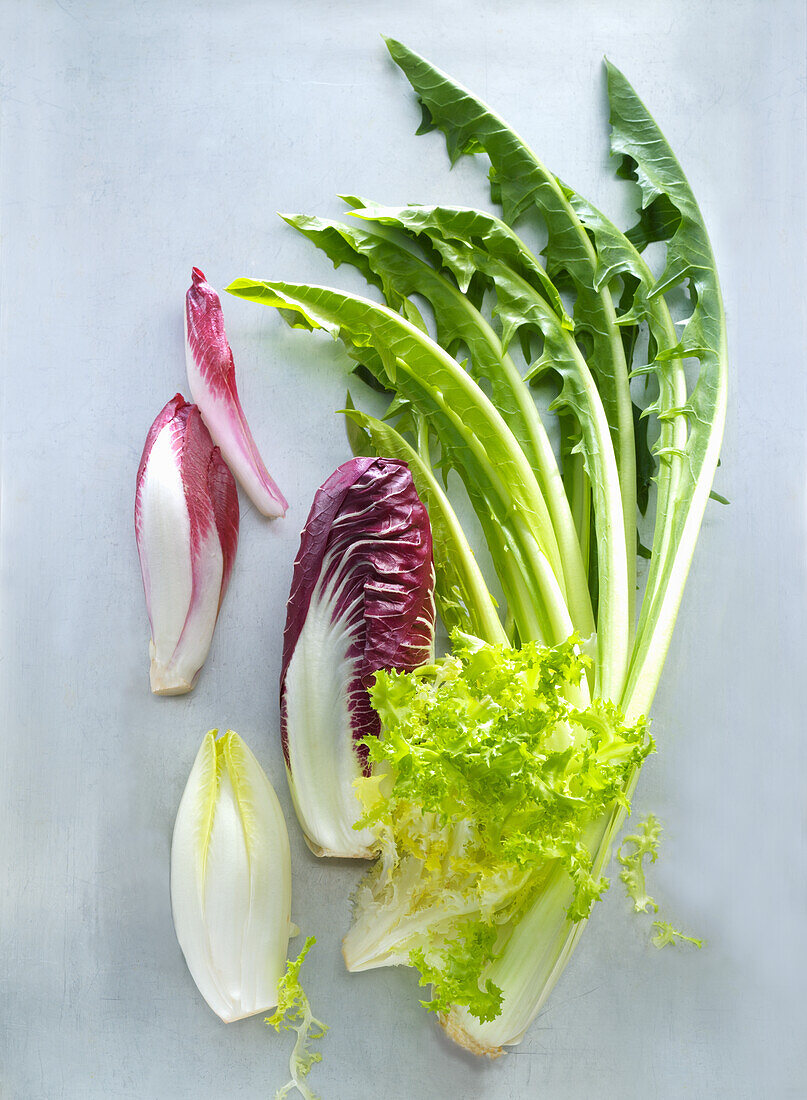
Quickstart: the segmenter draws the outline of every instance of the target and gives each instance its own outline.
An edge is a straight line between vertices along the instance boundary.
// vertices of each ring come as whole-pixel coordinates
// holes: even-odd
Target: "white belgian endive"
[[[256,445],[242,408],[236,384],[233,355],[226,337],[219,295],[198,268],[192,268],[192,284],[186,295],[185,325],[187,376],[193,400],[198,404],[210,433],[242,487],[258,510],[270,519],[284,516],[288,507],[287,501],[268,472]]]
[[[189,692],[207,655],[235,557],[239,526],[239,506],[235,481],[202,420],[199,409],[177,394],[161,411],[148,433],[137,476],[135,503],[135,530],[151,630],[151,691],[162,696]]]
[[[250,749],[232,730],[217,739],[217,729],[207,733],[192,769],[177,814],[171,851],[171,899],[175,930],[192,977],[211,1009],[227,1023],[270,1009],[278,1003],[278,981],[284,975],[290,930],[291,874],[289,841],[283,813],[273,788]]]

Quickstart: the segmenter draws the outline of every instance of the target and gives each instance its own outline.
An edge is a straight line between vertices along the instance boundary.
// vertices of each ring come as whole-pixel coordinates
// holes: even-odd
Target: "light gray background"
[[[169,839],[178,800],[203,732],[214,725],[236,728],[259,754],[286,808],[294,852],[294,918],[320,941],[303,973],[316,1012],[333,1025],[310,1081],[326,1100],[513,1097],[792,1097],[804,1095],[805,681],[805,18],[802,0],[715,0],[405,4],[158,0],[3,0],[0,4],[0,195],[3,397],[0,802],[0,1093],[11,1100],[71,1098],[266,1098],[284,1081],[289,1045],[255,1019],[225,1027],[198,997],[173,936],[167,887]],[[731,333],[731,409],[717,488],[733,503],[710,506],[654,715],[659,754],[648,762],[635,803],[666,822],[663,857],[652,871],[652,889],[669,917],[709,941],[703,952],[649,947],[647,918],[632,919],[619,884],[610,891],[543,1014],[515,1053],[492,1065],[450,1047],[418,1004],[415,978],[404,970],[346,976],[338,953],[356,868],[316,862],[301,844],[281,769],[276,694],[284,605],[300,529],[315,488],[348,453],[340,419],[347,363],[338,346],[288,330],[272,312],[228,298],[224,304],[244,403],[270,467],[292,503],[288,519],[270,525],[244,506],[238,562],[207,665],[190,697],[157,700],[147,693],[147,627],[131,522],[134,473],[149,422],[184,381],[181,304],[193,263],[219,287],[241,274],[362,285],[351,270],[338,271],[275,217],[276,209],[336,215],[340,189],[386,200],[487,202],[482,168],[466,162],[450,173],[440,137],[414,138],[418,109],[378,38],[381,31],[403,38],[485,97],[533,143],[549,165],[593,200],[624,217],[634,196],[608,170],[602,54],[608,53],[643,93],[688,173],[714,239]]]

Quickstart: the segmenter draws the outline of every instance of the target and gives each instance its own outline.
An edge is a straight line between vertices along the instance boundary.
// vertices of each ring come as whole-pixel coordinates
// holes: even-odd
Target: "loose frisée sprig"
[[[296,960],[288,960],[285,974],[280,979],[277,989],[277,1008],[273,1015],[265,1019],[265,1023],[279,1032],[283,1030],[294,1030],[297,1036],[289,1062],[290,1080],[276,1094],[276,1100],[284,1100],[295,1088],[305,1100],[317,1100],[316,1094],[311,1091],[305,1079],[313,1066],[322,1059],[322,1054],[311,1049],[310,1043],[323,1037],[329,1029],[328,1025],[313,1016],[308,999],[299,979],[300,969],[310,949],[316,942],[316,937],[308,936]]]

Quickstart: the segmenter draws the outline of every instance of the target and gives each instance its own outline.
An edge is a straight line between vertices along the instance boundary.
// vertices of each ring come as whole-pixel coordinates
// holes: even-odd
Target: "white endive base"
[[[150,668],[150,686],[153,694],[163,696],[173,696],[187,693],[192,690],[193,683],[186,680],[167,670],[152,660]]]
[[[484,1055],[492,1059],[499,1058],[504,1052],[502,1048],[486,1044],[473,1037],[466,1032],[452,1014],[440,1016],[440,1023],[449,1038],[463,1048],[478,1056]]]
[[[306,845],[313,854],[318,857],[329,858],[347,858],[374,859],[377,854],[376,850],[368,846],[363,848],[353,847],[348,851],[335,851],[320,845],[312,840],[307,834],[303,834]]]

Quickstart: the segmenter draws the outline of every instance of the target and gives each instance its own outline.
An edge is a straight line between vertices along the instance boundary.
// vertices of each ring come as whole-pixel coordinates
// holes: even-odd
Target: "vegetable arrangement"
[[[403,962],[417,966],[450,1037],[476,1052],[494,1055],[520,1040],[559,977],[606,882],[604,873],[650,743],[644,721],[658,685],[718,459],[726,408],[727,369],[725,323],[714,258],[696,200],[665,138],[624,76],[607,64],[613,147],[620,176],[640,186],[638,223],[626,232],[548,170],[515,132],[474,95],[400,43],[388,40],[389,51],[414,88],[423,109],[423,131],[441,129],[452,161],[467,153],[488,156],[492,196],[503,214],[439,205],[383,206],[349,196],[350,224],[297,215],[285,219],[339,264],[350,263],[383,295],[385,304],[325,286],[237,279],[230,292],[277,308],[294,327],[323,330],[343,341],[361,376],[392,396],[382,419],[348,406],[349,434],[356,453],[406,462],[431,521],[437,610],[451,635],[453,653],[420,669],[378,674],[371,694],[383,735],[366,739],[374,773],[355,782],[365,812],[356,825],[380,856],[361,888],[344,948],[349,970]],[[506,603],[502,618],[453,505],[461,487],[474,509]],[[513,226],[536,214],[548,233],[542,264]],[[656,242],[666,249],[666,264],[657,276],[642,254]],[[316,781],[324,805],[344,777],[323,774]],[[655,517],[649,550],[638,541],[639,515]],[[637,612],[637,549],[650,559]],[[682,293],[691,307],[681,331],[673,310]],[[545,414],[535,400],[550,385],[555,394]],[[676,934],[662,923],[657,940]]]
[[[280,688],[281,740],[292,799],[307,842],[316,855],[376,859],[358,889],[342,953],[351,972],[387,965],[415,965],[448,1036],[472,1051],[494,1056],[521,1039],[564,969],[596,900],[643,761],[654,748],[645,720],[660,678],[716,467],[725,417],[727,377],[725,320],[712,250],[691,189],[660,130],[622,74],[607,64],[613,147],[620,175],[641,188],[638,222],[627,233],[549,171],[515,132],[474,95],[397,41],[386,44],[421,101],[424,130],[441,129],[451,158],[484,153],[490,161],[491,196],[503,214],[447,205],[382,205],[348,195],[349,223],[296,214],[285,218],[334,262],[355,266],[385,303],[325,286],[238,279],[229,292],[277,308],[293,327],[324,330],[344,343],[358,376],[389,397],[382,418],[358,410],[348,395],[345,417],[354,454],[318,489],[303,532],[288,602]],[[158,695],[190,691],[207,654],[236,553],[239,517],[235,475],[261,514],[281,518],[289,507],[259,455],[241,406],[218,294],[195,267],[185,309],[188,382],[195,405],[176,394],[149,431],[137,478],[135,525],[151,628],[151,686]],[[314,1097],[304,1078],[320,1056],[308,1046],[327,1029],[314,1018],[298,977],[313,938],[287,963],[291,905],[290,847],[280,804],[258,762],[237,734],[212,730],[199,751],[177,814],[171,857],[171,899],[177,936],[195,982],[210,1007],[226,1022],[278,1007],[266,1023],[297,1032],[286,1087]],[[618,848],[620,873],[636,912],[659,912],[646,886],[644,861],[656,859],[661,824],[652,816]],[[500,609],[458,517],[458,501],[470,502],[504,598]],[[536,215],[547,232],[542,262],[514,227]],[[653,943],[699,942],[658,918]],[[435,657],[435,611],[450,637],[450,653]],[[649,244],[667,251],[660,275],[643,258]],[[689,316],[676,320],[680,298],[689,297]],[[650,560],[637,581],[638,555]]]

